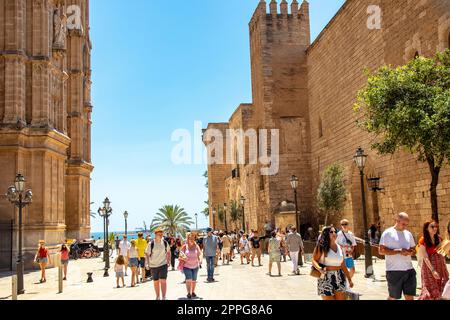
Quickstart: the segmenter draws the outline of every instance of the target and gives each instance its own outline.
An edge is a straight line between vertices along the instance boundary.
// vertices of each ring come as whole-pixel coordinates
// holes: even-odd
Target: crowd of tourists
[[[262,236],[257,230],[252,230],[248,233],[241,231],[216,231],[211,228],[206,229],[206,235],[200,236],[196,233],[188,233],[184,238],[165,235],[163,230],[158,228],[154,232],[154,239],[139,232],[137,239],[129,241],[125,235],[116,244],[117,257],[114,266],[117,289],[127,286],[125,280],[131,270],[129,285],[133,287],[152,280],[157,300],[167,300],[167,281],[169,270],[178,270],[184,273],[187,299],[199,298],[196,291],[199,271],[206,260],[207,283],[215,282],[215,268],[220,265],[228,265],[235,260],[242,265],[261,267],[263,254],[268,254],[268,277],[282,277],[282,262],[288,263],[291,275],[300,275],[300,268],[303,264],[305,249],[304,241],[296,228],[292,226],[283,230],[266,227]],[[410,219],[406,213],[401,213],[396,216],[395,225],[380,233],[380,228],[374,225],[369,230],[370,244],[378,246],[380,255],[385,256],[389,300],[415,300],[417,287],[417,274],[412,262],[412,257],[416,256],[419,263],[422,288],[419,300],[450,299],[450,283],[445,257],[450,255],[450,222],[447,228],[446,240],[439,235],[439,224],[434,221],[429,221],[424,224],[422,232],[417,244],[412,234],[408,229]],[[333,226],[324,227],[317,237],[313,236],[312,228],[307,230],[306,238],[315,245],[311,260],[310,276],[317,278],[317,293],[324,300],[347,300],[354,287],[353,278],[356,271],[354,258],[357,241],[351,230],[349,221],[345,219],[340,222],[340,229]],[[46,282],[45,270],[50,260],[49,251],[41,240],[34,260],[41,266],[41,283]],[[65,281],[66,280],[70,249],[65,243],[60,249],[60,257]]]

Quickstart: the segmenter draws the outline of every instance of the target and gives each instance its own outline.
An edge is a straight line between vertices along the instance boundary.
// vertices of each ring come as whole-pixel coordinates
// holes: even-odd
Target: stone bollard
[[[92,283],[93,282],[93,278],[92,277],[93,273],[91,272],[86,274],[88,275],[87,283]]]
[[[63,266],[59,265],[58,268],[58,292],[59,294],[63,293]]]
[[[17,275],[13,275],[12,278],[12,300],[17,300]]]

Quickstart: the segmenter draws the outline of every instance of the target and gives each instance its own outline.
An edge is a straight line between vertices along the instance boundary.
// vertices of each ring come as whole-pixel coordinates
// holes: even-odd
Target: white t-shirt
[[[155,240],[154,241],[154,245],[153,250],[152,252],[151,246],[152,242],[149,243],[146,250],[146,254],[150,255],[148,264],[150,268],[157,268],[162,266],[167,265],[167,254],[170,249],[169,245],[165,246],[165,240],[161,239],[160,243]]]
[[[132,244],[128,241],[123,241],[122,239],[119,244],[119,251],[122,256],[126,257],[129,249],[130,249],[131,245]]]
[[[394,227],[392,227],[386,230],[385,230],[381,237],[380,241],[380,245],[392,250],[399,249],[406,249],[408,250],[416,246],[415,241],[411,233],[407,230],[401,231],[396,230]],[[395,255],[386,255],[386,271],[406,271],[414,269],[412,262],[411,256],[403,256],[400,254]]]
[[[337,238],[336,240],[338,245],[340,245],[343,250],[345,255],[351,255],[352,249],[352,247],[356,247],[357,245],[355,238],[352,232],[350,231],[344,234],[342,230],[338,232]],[[351,247],[348,242],[347,243],[347,239],[352,243]]]

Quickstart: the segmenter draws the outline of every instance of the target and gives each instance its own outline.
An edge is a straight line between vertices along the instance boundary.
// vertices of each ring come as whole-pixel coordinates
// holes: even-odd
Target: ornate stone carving
[[[64,13],[61,7],[58,7],[54,12],[53,19],[54,31],[53,48],[55,49],[64,50],[66,45],[67,27],[67,17]]]

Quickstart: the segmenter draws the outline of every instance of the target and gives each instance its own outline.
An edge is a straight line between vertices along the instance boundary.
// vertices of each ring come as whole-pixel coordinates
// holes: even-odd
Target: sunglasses
[[[341,226],[348,226],[348,224],[341,224]]]
[[[330,234],[337,234],[337,232],[335,231],[330,231]]]
[[[439,229],[439,226],[433,225],[431,225],[430,228],[435,229]]]

